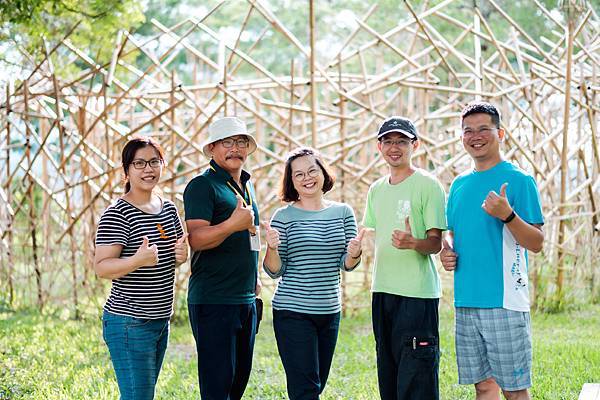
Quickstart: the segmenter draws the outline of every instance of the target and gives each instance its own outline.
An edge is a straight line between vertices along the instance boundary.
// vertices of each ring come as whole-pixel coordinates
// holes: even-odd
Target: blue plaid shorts
[[[510,391],[522,390],[531,387],[532,346],[529,313],[497,308],[488,309],[480,308],[468,308],[458,307],[456,311],[456,334],[455,339],[459,380],[459,384],[474,384],[492,377],[503,390]]]

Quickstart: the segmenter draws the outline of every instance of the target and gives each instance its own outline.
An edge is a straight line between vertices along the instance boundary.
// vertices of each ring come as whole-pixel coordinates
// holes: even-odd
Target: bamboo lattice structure
[[[211,120],[222,115],[237,115],[245,120],[260,146],[249,162],[264,220],[278,207],[277,186],[285,153],[296,146],[311,145],[319,149],[339,177],[330,198],[351,203],[360,219],[369,184],[387,170],[376,150],[374,133],[384,117],[403,114],[415,120],[423,144],[415,154],[415,164],[434,173],[447,188],[454,177],[471,166],[460,140],[460,110],[470,100],[485,99],[499,106],[507,136],[504,156],[535,176],[542,195],[547,241],[541,256],[532,257],[532,286],[536,297],[555,289],[539,283],[547,276],[557,283],[596,291],[600,260],[600,174],[598,119],[600,111],[600,20],[594,9],[585,9],[567,26],[534,0],[553,28],[546,37],[532,37],[492,0],[488,1],[512,33],[500,38],[476,6],[468,9],[460,20],[444,12],[453,0],[417,9],[405,0],[401,22],[386,32],[378,32],[367,23],[378,7],[374,4],[357,22],[357,27],[334,53],[317,53],[318,26],[312,0],[307,25],[310,30],[309,44],[302,43],[261,0],[248,0],[248,9],[235,41],[226,41],[209,22],[224,4],[220,3],[200,19],[190,17],[169,28],[154,20],[155,35],[145,42],[125,31],[116,36],[112,58],[101,61],[77,48],[69,39],[77,25],[59,42],[45,47],[43,61],[26,65],[27,75],[4,90],[0,119],[0,219],[1,287],[11,301],[17,297],[43,304],[66,302],[77,310],[91,299],[96,306],[107,288],[94,277],[92,266],[94,232],[99,216],[109,203],[122,193],[120,151],[126,140],[133,134],[153,135],[165,146],[167,162],[161,189],[183,212],[182,191],[189,180],[204,169],[208,162],[199,148]],[[289,75],[275,75],[252,55],[263,44],[266,33],[284,38],[295,55],[280,62],[289,65]],[[364,297],[353,298],[351,287],[366,288],[370,282],[370,257],[360,271],[344,277],[346,304],[352,308],[364,305]],[[248,47],[241,39],[250,19],[263,21],[263,33]],[[56,64],[81,66],[75,76],[57,72]],[[191,83],[179,79],[185,72],[172,62],[183,56]],[[182,266],[177,279],[177,290],[184,288],[189,265]],[[454,28],[454,35],[440,33],[436,26],[443,23]],[[146,66],[143,70],[133,62],[138,59]]]

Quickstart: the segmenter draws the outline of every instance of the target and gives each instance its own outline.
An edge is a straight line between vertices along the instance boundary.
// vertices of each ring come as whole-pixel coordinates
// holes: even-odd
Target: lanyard
[[[247,186],[244,187],[245,191],[245,192],[241,194],[241,198],[244,205],[244,206],[248,207],[248,206],[252,207],[253,203],[252,202],[252,198],[248,190]],[[227,184],[237,197],[240,194],[230,182],[228,180]],[[209,165],[210,169],[214,172],[216,172],[216,171],[212,165]],[[249,205],[246,200],[245,196],[247,196],[249,200]]]

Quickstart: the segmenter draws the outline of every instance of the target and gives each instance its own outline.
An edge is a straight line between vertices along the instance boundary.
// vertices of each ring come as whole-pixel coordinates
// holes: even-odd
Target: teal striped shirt
[[[280,278],[272,301],[273,309],[315,314],[329,314],[341,311],[340,271],[344,268],[347,246],[350,240],[358,234],[355,216],[351,207],[343,203],[329,202],[324,209],[317,211],[303,210],[290,204],[277,210],[272,217],[271,226],[279,232],[281,243],[278,250],[281,260],[281,269],[274,275],[263,265],[264,271],[273,278]]]

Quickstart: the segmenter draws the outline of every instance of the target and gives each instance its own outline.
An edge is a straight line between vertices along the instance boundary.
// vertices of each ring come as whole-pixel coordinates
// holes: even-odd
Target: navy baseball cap
[[[378,131],[377,138],[379,140],[383,137],[389,133],[400,133],[406,136],[411,139],[417,139],[417,131],[412,121],[406,118],[398,116],[392,116],[383,121]]]

